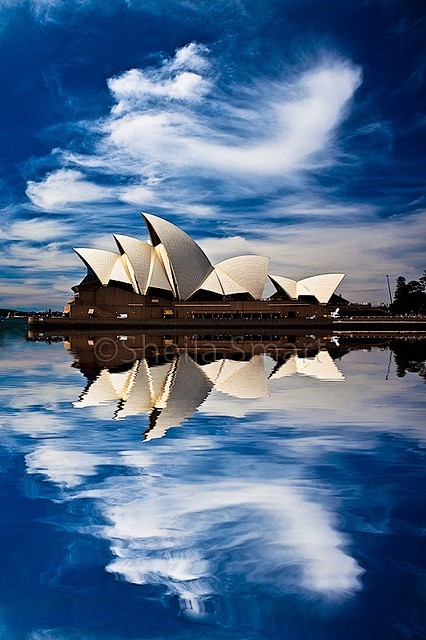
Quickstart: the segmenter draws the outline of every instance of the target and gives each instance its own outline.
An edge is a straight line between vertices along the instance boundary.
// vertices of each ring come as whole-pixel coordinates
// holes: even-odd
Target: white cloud
[[[10,245],[4,258],[0,259],[0,264],[10,267],[14,266],[19,267],[28,267],[35,268],[39,270],[55,271],[59,273],[61,270],[68,269],[78,266],[79,261],[75,254],[66,247],[59,243],[55,242],[40,246],[35,246],[22,242],[17,242]]]
[[[142,186],[133,186],[123,190],[119,196],[121,201],[141,206],[145,206],[161,205],[161,200],[152,188],[146,186],[140,185]]]
[[[209,91],[211,87],[211,80],[201,75],[196,71],[206,71],[209,65],[206,56],[208,49],[204,46],[194,42],[176,51],[176,56],[171,60],[166,60],[158,70],[151,68],[144,70],[134,68],[108,80],[108,86],[117,103],[112,110],[112,114],[119,115],[142,109],[146,109],[149,101],[162,99],[186,102],[199,102]]]
[[[348,376],[343,385],[322,384],[319,392],[317,381],[293,377],[279,380],[270,398],[244,402],[247,419],[234,425],[232,442],[222,440],[223,433],[195,436],[166,439],[151,447],[133,448],[135,421],[123,422],[119,435],[100,427],[95,438],[81,433],[80,417],[66,416],[68,450],[63,439],[40,443],[26,458],[28,474],[40,474],[63,489],[63,499],[85,499],[85,532],[106,539],[114,556],[106,569],[135,584],[158,584],[178,596],[183,615],[206,615],[205,599],[235,597],[236,607],[241,594],[232,590],[232,577],[244,575],[245,583],[283,594],[302,593],[317,601],[349,598],[361,589],[362,566],[356,561],[350,536],[342,532],[341,522],[359,492],[359,477],[341,493],[315,472],[331,454],[352,451],[371,456],[383,433],[398,433],[403,426],[404,434],[420,440],[424,430],[417,401],[409,409],[394,398],[410,397],[420,401],[421,381],[413,376],[395,380],[392,386],[383,379],[389,353],[375,349],[367,354],[353,351],[339,363]],[[39,414],[33,429],[30,411],[24,417],[11,425],[13,430],[30,433],[33,437],[60,436],[60,424]],[[241,411],[241,402],[222,395],[220,405],[211,394],[204,405],[211,415],[232,415],[233,405]],[[235,465],[235,446],[242,441],[256,445],[256,454],[247,450],[245,465]],[[271,417],[267,429],[268,438],[259,438],[259,425],[265,410]],[[316,436],[306,426],[313,414],[320,417]],[[374,526],[379,534],[384,524],[354,520],[354,531],[359,526]],[[204,471],[215,457],[220,459],[220,475],[211,468],[208,478]],[[93,501],[93,510],[103,518],[104,525],[93,524],[89,502]],[[283,437],[283,431],[291,423],[294,437]],[[345,467],[338,455],[333,458],[337,470]],[[60,351],[54,347],[52,361],[59,360]],[[127,467],[131,473],[116,475],[116,470]],[[111,466],[98,477],[99,465]],[[356,429],[351,417],[358,405]],[[231,578],[224,588],[223,576]],[[74,377],[68,383],[75,389]]]
[[[229,178],[230,174],[242,178],[248,174],[260,179],[272,176],[283,178],[283,173],[292,174],[316,165],[330,162],[333,158],[332,135],[347,113],[348,104],[361,82],[361,69],[344,62],[329,62],[304,73],[292,83],[265,82],[241,93],[239,103],[244,92],[245,104],[237,106],[213,96],[208,105],[213,115],[206,117],[190,105],[185,108],[175,108],[161,102],[150,109],[135,100],[134,95],[145,97],[148,92],[152,96],[170,95],[174,89],[161,78],[163,70],[157,71],[147,84],[146,73],[134,70],[109,83],[112,90],[118,84],[115,95],[118,100],[112,116],[103,128],[106,135],[103,145],[105,150],[110,146],[117,152],[148,164],[153,163],[168,172],[195,169],[213,177]],[[192,81],[185,79],[180,90],[185,95],[192,95]],[[262,192],[262,183],[257,188]],[[254,127],[254,123],[263,125]]]
[[[113,114],[120,114],[133,108],[144,105],[149,98],[165,98],[186,101],[198,101],[208,92],[209,84],[200,76],[192,72],[183,72],[170,79],[155,81],[142,71],[137,69],[132,69],[118,77],[109,80],[108,85],[118,103],[113,110]]]
[[[74,281],[65,282],[61,276],[55,277],[49,280],[49,288],[47,291],[46,282],[41,273],[38,279],[29,278],[15,277],[8,280],[4,279],[0,280],[1,306],[5,308],[10,308],[40,310],[50,308],[59,310],[63,308],[65,302],[72,293],[70,288]]]
[[[104,201],[108,199],[112,196],[112,192],[110,188],[97,185],[86,180],[84,174],[79,171],[71,169],[61,169],[47,175],[41,182],[29,181],[27,185],[26,194],[35,205],[47,211],[64,208],[67,205]]]
[[[48,240],[57,239],[69,236],[71,231],[69,225],[66,223],[40,218],[35,218],[27,220],[22,220],[14,223],[0,232],[0,239],[11,240],[26,240],[36,242],[43,242]]]
[[[165,65],[171,70],[179,70],[184,69],[199,72],[206,71],[210,66],[207,57],[209,51],[207,47],[198,43],[192,42],[187,45],[177,50],[173,59]]]
[[[40,438],[44,436],[52,436],[59,435],[70,428],[65,421],[60,420],[56,415],[51,415],[44,413],[36,413],[35,411],[22,412],[17,415],[12,416],[9,422],[12,429],[20,433],[27,434],[35,438]],[[29,388],[24,391],[26,398],[31,397],[31,392],[33,392],[32,405],[40,404],[40,396],[39,389],[33,389]],[[29,406],[32,402],[28,402],[23,406]],[[36,392],[39,392],[36,401]],[[17,406],[12,404],[9,406]]]
[[[85,202],[98,202],[109,198],[137,204],[146,195],[146,203],[160,207],[183,201],[211,206],[212,192],[205,188],[204,180],[213,181],[215,198],[272,194],[280,187],[298,182],[307,170],[330,165],[340,159],[335,132],[349,112],[349,106],[361,81],[361,70],[347,61],[333,59],[313,64],[310,70],[293,74],[293,79],[280,81],[258,80],[249,85],[232,86],[225,94],[220,87],[218,72],[212,67],[206,47],[195,42],[177,50],[173,59],[166,59],[160,66],[129,70],[107,81],[115,102],[109,116],[89,125],[90,137],[96,130],[100,137],[91,155],[64,151],[61,160],[76,169],[60,169],[39,183],[29,182],[27,193],[33,202],[47,210]],[[134,187],[102,187],[84,179],[87,169],[105,175],[120,175],[139,183]]]

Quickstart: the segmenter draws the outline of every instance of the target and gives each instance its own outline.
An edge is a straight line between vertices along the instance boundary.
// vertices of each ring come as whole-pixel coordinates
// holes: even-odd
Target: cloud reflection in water
[[[384,571],[387,579],[398,580],[367,554],[383,545],[383,533],[390,540],[398,524],[391,518],[399,499],[399,484],[411,476],[397,476],[405,438],[411,438],[413,448],[422,438],[423,429],[415,409],[422,382],[414,377],[384,379],[390,355],[385,351],[323,350],[304,359],[297,352],[278,359],[270,355],[256,355],[240,361],[222,357],[209,363],[175,356],[168,362],[153,363],[140,357],[120,368],[101,369],[81,351],[73,355],[89,381],[83,393],[81,371],[63,365],[64,353],[60,344],[32,346],[48,351],[49,361],[36,377],[40,392],[37,397],[33,375],[23,379],[20,388],[5,387],[5,442],[25,457],[27,479],[21,488],[33,499],[37,496],[61,506],[61,516],[47,524],[53,541],[61,532],[70,537],[69,550],[49,561],[49,585],[68,591],[67,580],[91,560],[84,549],[87,539],[96,546],[106,592],[114,585],[128,585],[125,597],[150,607],[158,601],[169,613],[174,605],[184,619],[203,621],[211,631],[219,625],[236,629],[269,630],[272,637],[281,638],[284,617],[294,638],[316,637],[312,630],[324,618],[338,620],[343,611],[356,611],[361,602],[376,598],[370,584]],[[22,380],[22,360],[12,352],[6,374]],[[92,638],[108,637],[104,628]],[[400,559],[403,575],[408,569]]]
[[[360,577],[363,571],[347,550],[349,541],[337,528],[337,519],[329,503],[325,489],[313,488],[305,478],[280,478],[279,466],[266,461],[264,455],[245,456],[245,465],[235,467],[235,450],[223,447],[218,437],[207,439],[193,436],[185,439],[185,448],[166,445],[151,454],[144,451],[122,451],[115,461],[86,452],[66,451],[66,465],[63,451],[42,446],[26,457],[29,473],[41,473],[67,489],[78,489],[72,498],[93,498],[107,525],[95,531],[108,541],[114,557],[106,569],[134,584],[157,584],[165,586],[169,594],[177,595],[185,615],[207,617],[209,597],[224,595],[237,574],[249,590],[249,585],[268,586],[278,593],[305,592],[328,598],[347,596],[361,588]],[[145,358],[135,360],[126,370],[102,369],[72,406],[82,409],[107,405],[110,420],[147,413],[149,427],[143,436],[147,440],[162,438],[170,427],[179,425],[192,416],[214,388],[226,395],[241,399],[265,398],[269,396],[268,382],[293,375],[311,376],[315,379],[342,382],[344,377],[326,350],[309,357],[300,357],[296,352],[279,361],[265,354],[238,360],[223,358],[200,364],[186,354],[174,356],[168,363],[151,365]],[[99,487],[76,488],[95,474],[98,465],[117,464],[132,471],[122,476],[109,475]],[[222,473],[205,472],[216,458]]]

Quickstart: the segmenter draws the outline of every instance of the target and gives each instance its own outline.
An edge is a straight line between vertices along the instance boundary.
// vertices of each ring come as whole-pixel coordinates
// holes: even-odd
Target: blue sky
[[[271,272],[295,278],[331,271],[348,273],[338,291],[355,301],[387,301],[385,274],[418,277],[424,267],[424,131],[424,2],[291,0],[0,0],[0,71],[2,91],[0,127],[1,243],[0,307],[60,308],[86,270],[72,251],[73,245],[114,249],[112,232],[146,237],[140,210],[162,215],[181,226],[201,243],[213,262],[239,253],[258,253],[271,256]]]

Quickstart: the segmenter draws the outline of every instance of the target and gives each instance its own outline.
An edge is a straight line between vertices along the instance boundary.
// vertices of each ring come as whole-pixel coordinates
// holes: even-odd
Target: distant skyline
[[[254,253],[271,256],[270,272],[298,279],[317,273],[342,272],[348,274],[337,291],[352,301],[388,302],[386,274],[390,276],[392,289],[397,275],[418,279],[425,267],[424,132],[425,6],[423,1],[378,0],[335,3],[325,0],[0,0],[0,73],[2,92],[0,127],[1,203],[0,307],[30,309],[61,308],[85,271],[71,247],[88,246],[113,250],[112,232],[146,238],[141,210],[165,217],[196,239],[214,263],[237,254]]]

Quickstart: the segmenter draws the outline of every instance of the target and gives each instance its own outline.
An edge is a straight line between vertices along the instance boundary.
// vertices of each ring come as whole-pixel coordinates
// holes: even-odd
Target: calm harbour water
[[[346,640],[423,639],[426,589],[423,543],[425,504],[424,444],[425,341],[393,341],[391,351],[385,340],[356,345],[337,339],[324,343],[318,353],[293,352],[228,359],[221,352],[204,360],[174,356],[156,363],[136,357],[117,367],[115,349],[132,348],[132,337],[108,338],[102,343],[88,335],[64,342],[27,341],[24,327],[3,324],[0,330],[1,444],[1,517],[2,579],[0,585],[0,637],[9,640],[227,639]]]

